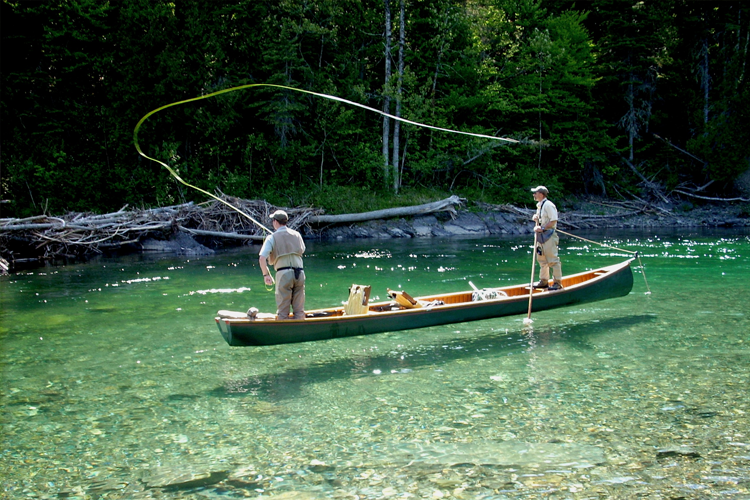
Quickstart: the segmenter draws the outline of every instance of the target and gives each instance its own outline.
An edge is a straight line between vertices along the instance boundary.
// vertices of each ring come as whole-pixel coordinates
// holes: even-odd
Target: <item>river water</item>
[[[200,258],[131,256],[21,272],[0,280],[2,455],[2,498],[318,499],[443,498],[490,499],[541,498],[750,498],[750,239],[746,232],[684,232],[674,233],[613,232],[583,235],[618,248],[612,249],[565,237],[560,250],[565,275],[618,262],[630,255],[620,250],[639,251],[645,271],[635,262],[635,287],[628,297],[533,314],[531,329],[516,317],[320,342],[261,347],[228,347],[212,319],[218,309],[246,310],[250,306],[273,313],[274,294],[264,288],[257,265],[257,246]],[[309,244],[306,261],[308,309],[345,302],[350,284],[372,285],[372,299],[384,300],[387,287],[419,295],[469,289],[468,280],[480,288],[528,282],[532,263],[528,240],[515,239],[377,240]]]

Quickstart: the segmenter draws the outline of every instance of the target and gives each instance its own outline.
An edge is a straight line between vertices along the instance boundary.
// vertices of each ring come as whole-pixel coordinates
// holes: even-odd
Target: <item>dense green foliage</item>
[[[276,204],[330,203],[337,193],[454,192],[496,202],[529,202],[528,187],[543,183],[560,193],[644,193],[646,187],[698,189],[705,195],[723,194],[748,167],[750,94],[747,83],[750,12],[742,2],[723,2],[594,0],[581,3],[562,0],[221,0],[151,0],[18,2],[2,1],[2,179],[0,185],[4,215],[22,216],[66,211],[105,211],[130,206],[167,205],[206,197],[177,183],[164,168],[138,155],[133,144],[133,127],[144,114],[166,104],[250,83],[271,83],[333,95],[387,111],[424,124],[520,139],[519,145],[445,133],[402,123],[395,161],[383,156],[383,117],[363,109],[294,91],[257,87],[173,107],[152,116],[138,133],[143,151],[175,168],[185,180],[204,189],[247,198],[264,198]],[[385,6],[388,1],[393,22],[390,49],[392,76],[385,78]],[[403,6],[403,72],[398,72],[400,10]],[[397,146],[392,131],[386,152]]]

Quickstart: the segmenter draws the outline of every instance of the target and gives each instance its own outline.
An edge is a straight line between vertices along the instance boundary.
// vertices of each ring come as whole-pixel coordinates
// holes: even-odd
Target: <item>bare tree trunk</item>
[[[434,122],[435,109],[436,91],[437,81],[441,67],[441,61],[443,53],[443,49],[445,46],[445,42],[443,41],[437,56],[437,58],[432,86],[431,91],[431,113]],[[430,130],[428,148],[431,149],[433,140],[434,131]]]
[[[405,11],[404,0],[400,0],[399,35],[398,73],[395,116],[401,118],[402,89],[404,66],[405,27]],[[400,121],[396,120],[394,127],[392,161],[393,183],[394,192],[398,193],[401,181],[400,177],[399,160],[400,138]]]
[[[443,49],[445,45],[445,42],[443,42],[438,53],[435,68],[431,91],[431,102],[433,109],[433,117],[434,115],[434,108],[436,92],[437,80],[438,79],[441,67],[441,61],[443,53]]]
[[[539,145],[538,164],[538,168],[541,169],[542,157],[542,153],[543,149],[542,142],[543,138],[542,133],[542,120],[541,101],[543,93],[543,64],[540,68],[539,90],[540,108],[538,113],[539,127]]]
[[[399,178],[403,180],[403,172],[408,145],[408,131],[406,134],[405,143],[402,155],[401,154],[400,167],[399,166],[400,170]]]
[[[630,106],[629,113],[631,116],[631,123],[628,129],[629,141],[629,159],[632,163],[634,160],[634,140],[637,133],[638,128],[637,117],[637,113],[635,107],[635,91],[632,83],[631,83],[628,90],[629,94],[629,102]]]
[[[324,167],[325,145],[325,141],[322,148],[321,146],[321,154],[320,171],[319,186],[322,190],[323,182],[323,171]]]
[[[699,71],[704,100],[704,125],[708,126],[709,116],[709,98],[710,82],[709,63],[708,44],[706,39],[704,39],[702,45],[700,53],[701,62],[699,64]]]
[[[284,92],[282,99],[283,106],[282,107],[283,111],[275,126],[275,130],[279,137],[280,141],[280,147],[282,150],[287,148],[288,142],[288,138],[291,134],[291,120],[288,114],[291,106],[290,100],[288,92]],[[289,66],[289,62],[285,62],[285,75],[286,85],[291,84],[291,70]]]
[[[625,97],[625,99],[628,104],[628,109],[625,115],[621,118],[619,123],[625,130],[628,135],[629,147],[629,153],[628,160],[633,163],[634,159],[634,140],[638,130],[638,121],[635,100],[635,91],[632,82],[632,76],[631,81],[628,86]]]
[[[384,42],[385,48],[384,103],[383,109],[384,113],[390,113],[390,94],[389,83],[391,75],[391,16],[389,0],[384,0],[385,14],[385,38]],[[383,127],[382,152],[383,156],[385,177],[388,178],[389,168],[389,164],[390,120],[387,116],[383,116]]]
[[[736,85],[736,90],[738,90],[743,83],[746,66],[748,52],[748,48],[750,45],[750,30],[746,35],[744,49],[741,49],[740,45],[741,41],[741,17],[742,11],[738,12],[737,27],[737,33],[738,39],[736,47],[736,53],[742,53],[741,60],[742,62],[740,74],[737,80]]]

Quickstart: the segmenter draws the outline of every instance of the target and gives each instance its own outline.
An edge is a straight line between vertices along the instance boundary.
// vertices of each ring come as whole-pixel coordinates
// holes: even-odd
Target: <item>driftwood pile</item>
[[[143,210],[126,210],[127,206],[116,212],[104,214],[72,213],[57,217],[42,215],[21,219],[0,219],[0,246],[3,250],[3,256],[10,261],[19,262],[60,258],[79,258],[125,248],[137,247],[144,238],[168,239],[171,234],[180,231],[204,237],[246,240],[263,240],[265,230],[252,221],[224,203],[231,204],[260,223],[268,224],[268,215],[277,208],[263,201],[243,200],[224,196],[221,203],[217,201],[206,204],[187,203],[173,206]],[[287,209],[291,216],[299,214],[303,210]]]
[[[221,200],[203,204],[192,203],[147,210],[120,210],[109,214],[71,213],[57,217],[42,215],[21,219],[10,218],[0,219],[0,253],[5,263],[18,263],[51,260],[59,258],[84,258],[91,255],[127,249],[139,250],[145,238],[166,239],[178,232],[185,232],[217,247],[228,240],[263,241],[267,231],[272,231],[269,214],[278,209],[286,210],[290,217],[289,227],[299,230],[303,225],[308,228],[444,211],[456,214],[455,207],[464,201],[455,196],[434,203],[354,214],[326,215],[320,209],[292,208],[273,206],[264,201],[242,199],[221,195]]]

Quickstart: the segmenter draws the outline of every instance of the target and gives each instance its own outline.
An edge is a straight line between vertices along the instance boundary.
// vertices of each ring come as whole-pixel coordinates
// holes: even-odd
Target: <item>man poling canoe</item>
[[[546,187],[541,185],[531,189],[534,197],[537,202],[537,210],[533,218],[535,222],[534,233],[534,248],[532,256],[532,265],[527,318],[524,319],[524,324],[529,325],[533,322],[531,315],[534,289],[545,289],[549,291],[557,291],[562,289],[562,274],[560,260],[558,256],[558,246],[559,238],[556,233],[558,214],[556,206],[547,198],[549,191]],[[534,285],[534,272],[537,259],[540,265],[540,281]],[[553,285],[549,286],[550,270],[551,268],[554,279]]]
[[[540,185],[530,190],[537,202],[537,212],[532,218],[537,224],[534,229],[535,233],[535,250],[540,267],[539,282],[533,287],[553,291],[562,289],[562,276],[561,265],[558,253],[559,238],[556,231],[558,212],[556,206],[547,198],[549,191],[546,187]],[[550,274],[552,274],[553,283],[549,285]]]

